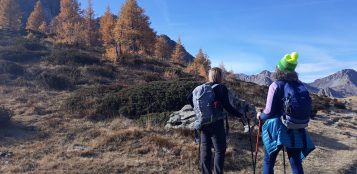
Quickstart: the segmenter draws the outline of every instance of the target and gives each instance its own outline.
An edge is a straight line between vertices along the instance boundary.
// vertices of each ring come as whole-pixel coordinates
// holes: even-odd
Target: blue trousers
[[[303,173],[302,161],[300,155],[301,149],[293,148],[286,148],[287,151],[290,164],[293,174],[303,174],[304,172]],[[268,152],[266,150],[265,152],[263,164],[263,174],[274,174],[274,167],[277,156],[279,152],[282,148],[282,146],[280,146],[280,148],[269,156]]]
[[[212,156],[212,147],[213,147],[215,151],[214,162],[214,173],[217,174],[223,174],[224,161],[225,157],[226,147],[226,135],[224,125],[224,120],[220,120],[210,125],[204,126],[201,130],[200,136],[201,142],[200,160],[201,172],[203,174],[211,174],[212,172],[211,162]]]

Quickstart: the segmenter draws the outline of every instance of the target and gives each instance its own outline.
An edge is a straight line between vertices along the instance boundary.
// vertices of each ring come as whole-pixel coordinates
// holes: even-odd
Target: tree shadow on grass
[[[5,124],[3,123],[0,124],[0,137],[1,141],[0,142],[0,146],[7,146],[12,145],[16,143],[20,143],[26,141],[40,138],[45,136],[45,134],[38,131],[35,127],[31,126],[28,126],[18,122],[9,122]]]
[[[338,139],[327,137],[313,132],[309,132],[309,133],[311,136],[313,143],[317,146],[319,146],[335,150],[350,150],[350,147],[340,142],[339,141]]]

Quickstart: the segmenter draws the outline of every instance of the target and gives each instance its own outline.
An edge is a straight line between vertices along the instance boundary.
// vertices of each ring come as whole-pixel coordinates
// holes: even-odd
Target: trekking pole
[[[259,120],[258,125],[258,130],[256,140],[256,147],[255,151],[254,164],[254,166],[255,164],[254,169],[256,169],[257,161],[257,157],[259,149],[259,140],[260,134],[261,124],[261,120]]]
[[[285,148],[283,145],[283,166],[284,174],[286,174],[286,170],[285,161]]]
[[[255,171],[254,155],[253,152],[253,147],[251,135],[250,121],[249,120],[247,117],[247,113],[249,108],[248,109],[248,105],[246,105],[245,108],[244,112],[246,120],[247,120],[249,133],[249,137],[251,152],[252,164],[253,170],[253,174],[257,173]]]

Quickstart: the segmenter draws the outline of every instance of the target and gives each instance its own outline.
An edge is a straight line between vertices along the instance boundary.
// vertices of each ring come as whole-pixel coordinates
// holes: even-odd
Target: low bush
[[[121,106],[119,109],[119,114],[129,118],[138,118],[142,115],[153,113],[172,111],[178,110],[182,108],[187,103],[186,96],[194,87],[198,85],[198,82],[194,81],[178,80],[173,81],[162,81],[152,82],[142,86],[138,86],[122,90],[119,93],[119,95]]]
[[[14,79],[16,78],[12,75],[8,74],[1,74],[0,72],[0,84],[2,85],[6,85],[10,83],[13,79]]]
[[[25,71],[23,67],[22,66],[17,64],[13,62],[7,61],[0,61],[0,74],[5,74],[7,73],[12,75],[19,76],[23,75]]]
[[[334,99],[333,102],[332,101],[334,107],[340,109],[347,109],[345,103],[337,100],[338,99]]]
[[[46,54],[45,52],[35,51],[31,51],[24,49],[23,50],[20,46],[19,48],[4,48],[0,49],[0,59],[16,62],[22,62],[20,63],[28,62],[36,60],[40,60],[40,58]]]
[[[73,84],[71,82],[67,77],[53,73],[47,72],[42,72],[39,76],[38,74],[36,81],[37,81],[37,85],[43,88],[51,90],[67,90],[73,88]]]
[[[104,77],[111,78],[115,77],[115,68],[111,65],[104,65],[100,66],[96,65],[89,65],[91,66],[86,66],[84,69],[84,73],[82,74],[87,74],[92,77],[93,76],[99,76]]]
[[[79,66],[88,65],[99,64],[100,62],[98,58],[94,56],[84,52],[80,51],[77,49],[53,49],[50,53],[49,55],[44,57],[43,60],[51,64],[56,65],[81,65]]]
[[[0,125],[6,125],[10,121],[13,114],[11,111],[6,108],[2,106],[0,106]]]
[[[239,97],[239,98],[244,100],[258,107],[264,107],[266,102],[266,98],[268,90],[268,87],[264,86],[257,85],[249,82],[240,81],[238,80],[232,79],[232,81],[226,81],[225,83],[229,89]]]
[[[27,49],[28,50],[34,51],[38,51],[47,50],[47,48],[39,43],[37,42],[25,42],[24,44],[23,42],[23,47]]]
[[[64,106],[65,110],[80,115],[80,117],[85,117],[97,120],[100,120],[104,118],[116,116],[118,115],[119,102],[119,98],[114,94],[122,88],[120,87],[97,86],[89,88],[82,88],[77,90],[65,101]]]
[[[121,115],[122,116],[133,119],[139,119],[141,116],[151,114],[154,121],[160,124],[167,119],[167,114],[162,114],[154,115],[150,113],[158,113],[174,111],[182,108],[187,103],[186,96],[194,87],[198,85],[197,81],[176,80],[174,81],[163,81],[151,82],[141,86],[134,86],[124,89],[117,87],[112,88],[103,86],[98,86],[91,88],[80,89],[67,99],[64,105],[68,111],[93,119],[99,120]]]

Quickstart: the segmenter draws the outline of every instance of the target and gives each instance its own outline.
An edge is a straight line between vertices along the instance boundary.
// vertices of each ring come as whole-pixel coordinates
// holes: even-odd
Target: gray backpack
[[[202,128],[202,126],[207,125],[213,123],[218,120],[224,119],[224,114],[218,109],[213,106],[215,95],[213,89],[214,88],[218,86],[218,84],[211,85],[208,83],[199,86],[194,89],[192,93],[193,95],[193,99],[194,111],[196,115],[196,119],[194,123],[194,126],[196,130],[198,130]]]

